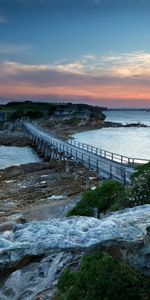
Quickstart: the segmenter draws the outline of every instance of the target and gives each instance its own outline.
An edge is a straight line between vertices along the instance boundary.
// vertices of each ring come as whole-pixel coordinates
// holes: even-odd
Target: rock
[[[0,180],[3,180],[19,176],[20,175],[24,174],[38,171],[48,169],[50,168],[50,163],[46,162],[41,163],[37,162],[31,162],[33,163],[21,164],[22,165],[8,167],[3,170],[0,170]]]
[[[65,251],[66,252],[62,251],[62,252],[50,254],[44,257],[39,257],[24,265],[17,270],[14,270],[5,280],[1,285],[0,292],[0,299],[6,300],[13,300],[20,299],[24,300],[43,299],[51,299],[51,297],[54,293],[56,288],[57,281],[60,273],[63,271],[66,266],[71,266],[72,270],[76,269],[80,263],[83,253],[73,253]]]
[[[124,124],[117,122],[105,121],[104,124],[103,128],[104,127],[112,127],[116,128],[121,127],[126,127],[124,128],[129,127],[142,127],[147,128],[150,126],[139,122],[135,123],[130,123]]]
[[[11,231],[12,230],[13,231],[15,229],[16,225],[14,222],[6,222],[2,224],[0,224],[0,232]]]
[[[139,268],[144,272],[150,275],[150,263],[149,259],[150,251],[150,238],[149,234],[150,218],[150,205],[143,205],[112,213],[108,216],[100,220],[94,218],[84,217],[78,217],[51,219],[47,221],[33,222],[16,225],[15,229],[12,231],[11,240],[9,240],[9,235],[4,235],[2,232],[0,236],[1,241],[0,260],[0,268],[2,269],[12,267],[21,261],[24,257],[33,256],[37,256],[49,253],[50,251],[57,252],[80,249],[80,250],[91,251],[91,249],[108,249],[117,248],[122,258],[131,264]]]

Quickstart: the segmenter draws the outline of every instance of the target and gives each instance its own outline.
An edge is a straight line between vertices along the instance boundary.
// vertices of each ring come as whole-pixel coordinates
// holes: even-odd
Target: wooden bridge
[[[130,175],[134,172],[134,168],[135,164],[140,164],[148,162],[148,160],[139,159],[135,158],[131,158],[113,153],[108,151],[91,146],[84,143],[79,142],[73,139],[65,140],[55,136],[51,133],[43,129],[36,127],[34,124],[25,122],[24,124],[28,137],[36,146],[39,152],[43,154],[45,158],[54,159],[61,161],[62,157],[66,162],[66,172],[69,173],[69,162],[71,159],[74,163],[75,171],[75,177],[78,178],[78,162],[82,163],[86,167],[87,171],[92,170],[96,171],[97,175],[102,178],[113,179],[117,180],[121,182],[125,185],[130,184]]]

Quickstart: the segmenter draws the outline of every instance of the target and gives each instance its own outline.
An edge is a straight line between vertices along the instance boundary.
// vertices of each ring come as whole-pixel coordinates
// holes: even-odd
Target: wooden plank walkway
[[[130,184],[130,176],[134,171],[134,163],[145,163],[148,161],[134,158],[130,158],[116,154],[82,143],[76,141],[72,139],[66,140],[66,141],[54,136],[48,132],[43,129],[37,127],[31,123],[24,122],[24,125],[27,133],[30,140],[34,142],[38,148],[45,156],[57,159],[61,159],[61,155],[63,154],[65,158],[66,162],[66,171],[69,166],[69,160],[73,160],[75,165],[75,171],[76,177],[78,174],[78,163],[80,162],[89,170],[95,170],[98,176],[104,178],[109,178],[117,180],[121,182],[125,185]]]

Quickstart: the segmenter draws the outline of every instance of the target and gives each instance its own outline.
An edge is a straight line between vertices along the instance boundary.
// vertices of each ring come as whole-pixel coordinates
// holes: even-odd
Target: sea
[[[19,164],[23,164],[35,162],[40,162],[41,160],[41,158],[29,147],[24,147],[6,146],[0,146],[0,168],[1,170],[7,167],[21,165]]]
[[[106,120],[108,121],[121,123],[125,125],[125,124],[134,123],[139,123],[143,124],[148,125],[150,126],[150,109],[146,109],[148,110],[110,110],[104,111],[104,113],[106,116]]]
[[[135,158],[150,160],[150,127],[145,128],[143,127],[129,127],[113,128],[109,127],[111,128],[106,128],[95,130],[78,133],[73,135],[74,138],[79,141],[111,152],[125,156]],[[145,125],[150,126],[150,110],[109,110],[104,112],[106,116],[106,121],[117,122],[124,124],[135,123],[140,123]]]

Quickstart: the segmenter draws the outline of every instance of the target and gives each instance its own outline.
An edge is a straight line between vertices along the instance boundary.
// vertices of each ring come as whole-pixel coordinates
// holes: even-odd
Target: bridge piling
[[[70,174],[70,170],[69,161],[68,157],[66,157],[66,174]]]
[[[76,180],[77,180],[79,175],[78,172],[78,163],[77,159],[74,163],[74,175]]]
[[[112,179],[112,165],[110,163],[110,174],[109,178]]]
[[[86,186],[86,190],[90,189],[89,188],[89,170],[90,169],[86,168],[85,179]]]
[[[99,174],[99,167],[98,160],[97,158],[96,165],[96,173]]]

